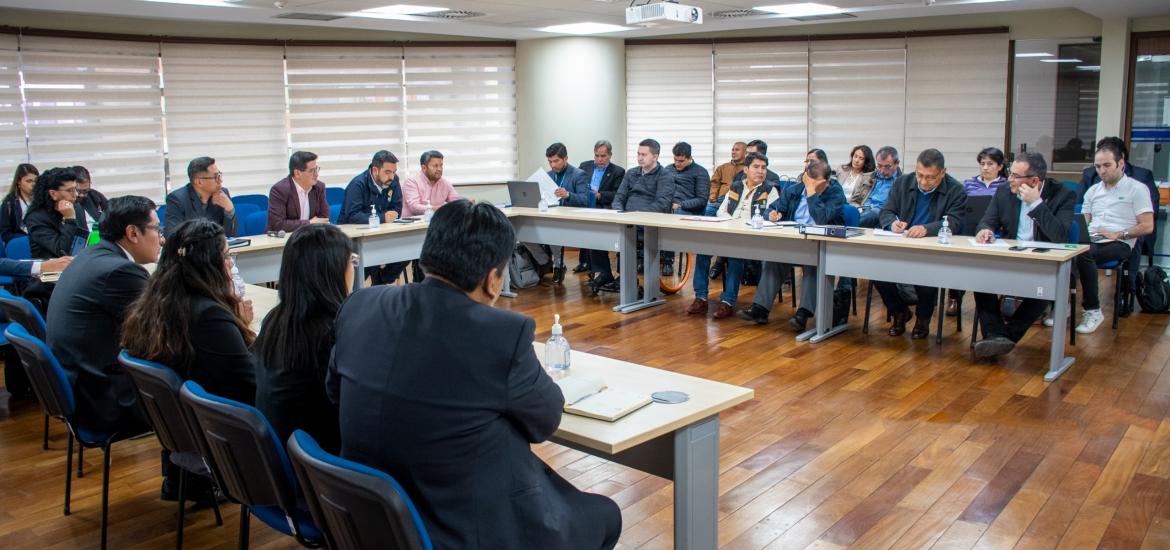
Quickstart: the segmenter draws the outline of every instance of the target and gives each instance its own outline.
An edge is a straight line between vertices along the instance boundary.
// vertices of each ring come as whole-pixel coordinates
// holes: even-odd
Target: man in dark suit
[[[589,180],[592,195],[589,199],[589,206],[593,208],[603,208],[611,204],[625,173],[624,168],[611,162],[612,158],[612,144],[606,140],[599,140],[594,147],[594,160],[582,162],[579,167]],[[574,274],[589,271],[593,255],[604,253],[608,262],[608,252],[602,251],[598,252],[585,249],[580,249],[579,254],[579,263],[573,270]]]
[[[423,282],[402,286],[378,286],[357,291],[340,309],[335,326],[336,341],[327,379],[327,392],[339,404],[342,456],[384,471],[397,478],[414,502],[436,548],[613,548],[620,534],[621,518],[617,505],[606,497],[580,492],[532,453],[530,445],[547,439],[558,428],[565,398],[542,368],[533,350],[534,321],[529,317],[491,307],[501,291],[516,237],[505,215],[492,205],[459,199],[436,211],[422,249],[420,261],[428,276]]]
[[[92,188],[92,179],[88,169],[79,165],[73,167],[77,180],[77,205],[83,214],[87,228],[90,223],[99,222],[102,214],[108,206],[108,199],[100,192]]]
[[[235,213],[235,208],[227,189],[222,186],[223,175],[217,166],[214,158],[206,157],[199,157],[190,161],[187,168],[189,184],[170,193],[166,198],[165,235],[170,237],[181,223],[190,219],[206,218],[220,225],[228,235],[236,235],[238,223]]]
[[[317,164],[317,155],[311,152],[297,151],[291,155],[289,163],[289,175],[274,184],[270,190],[266,231],[282,230],[288,233],[311,223],[329,223],[330,212],[325,193],[326,184],[317,179],[320,170]]]
[[[382,223],[391,223],[401,216],[403,206],[401,185],[397,173],[398,158],[392,152],[381,150],[375,153],[367,170],[353,178],[345,189],[344,200],[338,220],[338,224],[368,224],[372,208]],[[397,262],[387,265],[367,267],[364,275],[370,278],[372,285],[393,283],[401,274],[409,262]]]
[[[1003,238],[1060,243],[1067,240],[1077,199],[1076,193],[1057,182],[1047,178],[1047,165],[1043,156],[1035,152],[1024,152],[1017,155],[1011,166],[1007,186],[1000,185],[979,224],[976,240],[982,243],[994,243],[996,234]],[[1051,302],[1032,298],[1024,298],[1011,317],[1004,321],[997,295],[975,292],[976,311],[985,337],[975,344],[974,353],[977,358],[994,358],[1011,351],[1027,330],[1044,312]]]
[[[154,203],[145,197],[126,196],[111,199],[99,228],[101,241],[83,250],[63,272],[50,300],[47,314],[48,344],[66,372],[75,392],[78,427],[127,436],[142,433],[150,428],[139,406],[135,388],[117,361],[122,325],[128,305],[138,297],[147,284],[148,272],[142,265],[157,262],[163,238]]]

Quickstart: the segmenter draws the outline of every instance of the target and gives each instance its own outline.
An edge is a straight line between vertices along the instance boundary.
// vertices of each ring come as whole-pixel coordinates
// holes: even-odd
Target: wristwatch
[[[1130,237],[1130,233],[1127,229],[1122,232],[1122,240],[1128,240]]]

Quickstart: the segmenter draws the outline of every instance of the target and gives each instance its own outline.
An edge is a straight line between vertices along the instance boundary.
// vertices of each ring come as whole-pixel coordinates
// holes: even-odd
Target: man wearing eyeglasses
[[[266,231],[282,231],[291,232],[308,224],[330,223],[330,212],[326,197],[326,184],[318,179],[320,168],[317,163],[317,154],[305,151],[297,151],[291,155],[289,162],[289,175],[274,184],[270,190]]]
[[[236,235],[238,224],[233,203],[227,189],[222,186],[224,175],[217,166],[214,157],[199,157],[190,161],[187,168],[189,184],[170,193],[166,198],[165,233],[169,237],[183,221],[199,218],[206,218],[222,226],[228,235]]]

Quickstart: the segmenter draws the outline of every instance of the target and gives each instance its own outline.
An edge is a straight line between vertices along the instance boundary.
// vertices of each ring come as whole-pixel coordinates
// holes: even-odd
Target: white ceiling
[[[0,7],[7,7],[102,15],[141,17],[178,20],[313,26],[378,30],[499,39],[527,39],[556,36],[535,29],[558,24],[590,22],[624,25],[624,11],[630,2],[620,0],[286,0],[284,9],[275,8],[273,0],[241,0],[238,7],[214,7],[170,4],[132,0],[0,0]],[[1076,8],[1099,17],[1140,17],[1170,14],[1170,1],[1159,0],[935,0],[931,6],[924,5],[931,0],[819,0],[847,10],[858,18],[846,21],[858,21],[1057,8]],[[683,4],[702,7],[705,24],[653,29],[642,28],[604,35],[627,38],[664,36],[704,32],[742,30],[812,24],[773,16],[722,19],[711,16],[716,12],[792,2],[797,0],[680,0]],[[414,16],[399,20],[346,17],[328,22],[275,19],[278,14],[294,12],[316,14],[343,15],[396,3],[436,6],[482,13],[479,17],[456,21]]]

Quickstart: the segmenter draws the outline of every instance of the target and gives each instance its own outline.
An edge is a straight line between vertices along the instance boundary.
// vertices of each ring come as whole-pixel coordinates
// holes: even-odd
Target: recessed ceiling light
[[[1043,59],[1039,61],[1049,63],[1082,63],[1084,60],[1073,58],[1066,58],[1062,59],[1058,58],[1059,59]]]
[[[448,11],[448,8],[405,4],[397,4],[363,10],[356,15],[371,17],[382,17],[387,16],[392,17],[414,15],[429,14]]]
[[[1053,54],[1049,53],[1037,52],[1032,52],[1028,53],[1016,53],[1015,56],[1017,58],[1028,58],[1049,57],[1053,57]]]
[[[238,4],[239,0],[144,0],[142,1],[161,3],[192,5],[219,7],[245,7]]]
[[[545,32],[562,34],[585,35],[619,32],[632,29],[617,25],[589,22],[580,23],[557,25],[536,29]]]
[[[828,15],[841,13],[845,10],[834,6],[816,3],[795,3],[788,4],[760,6],[753,9],[776,14],[786,17],[796,17],[809,16]]]

